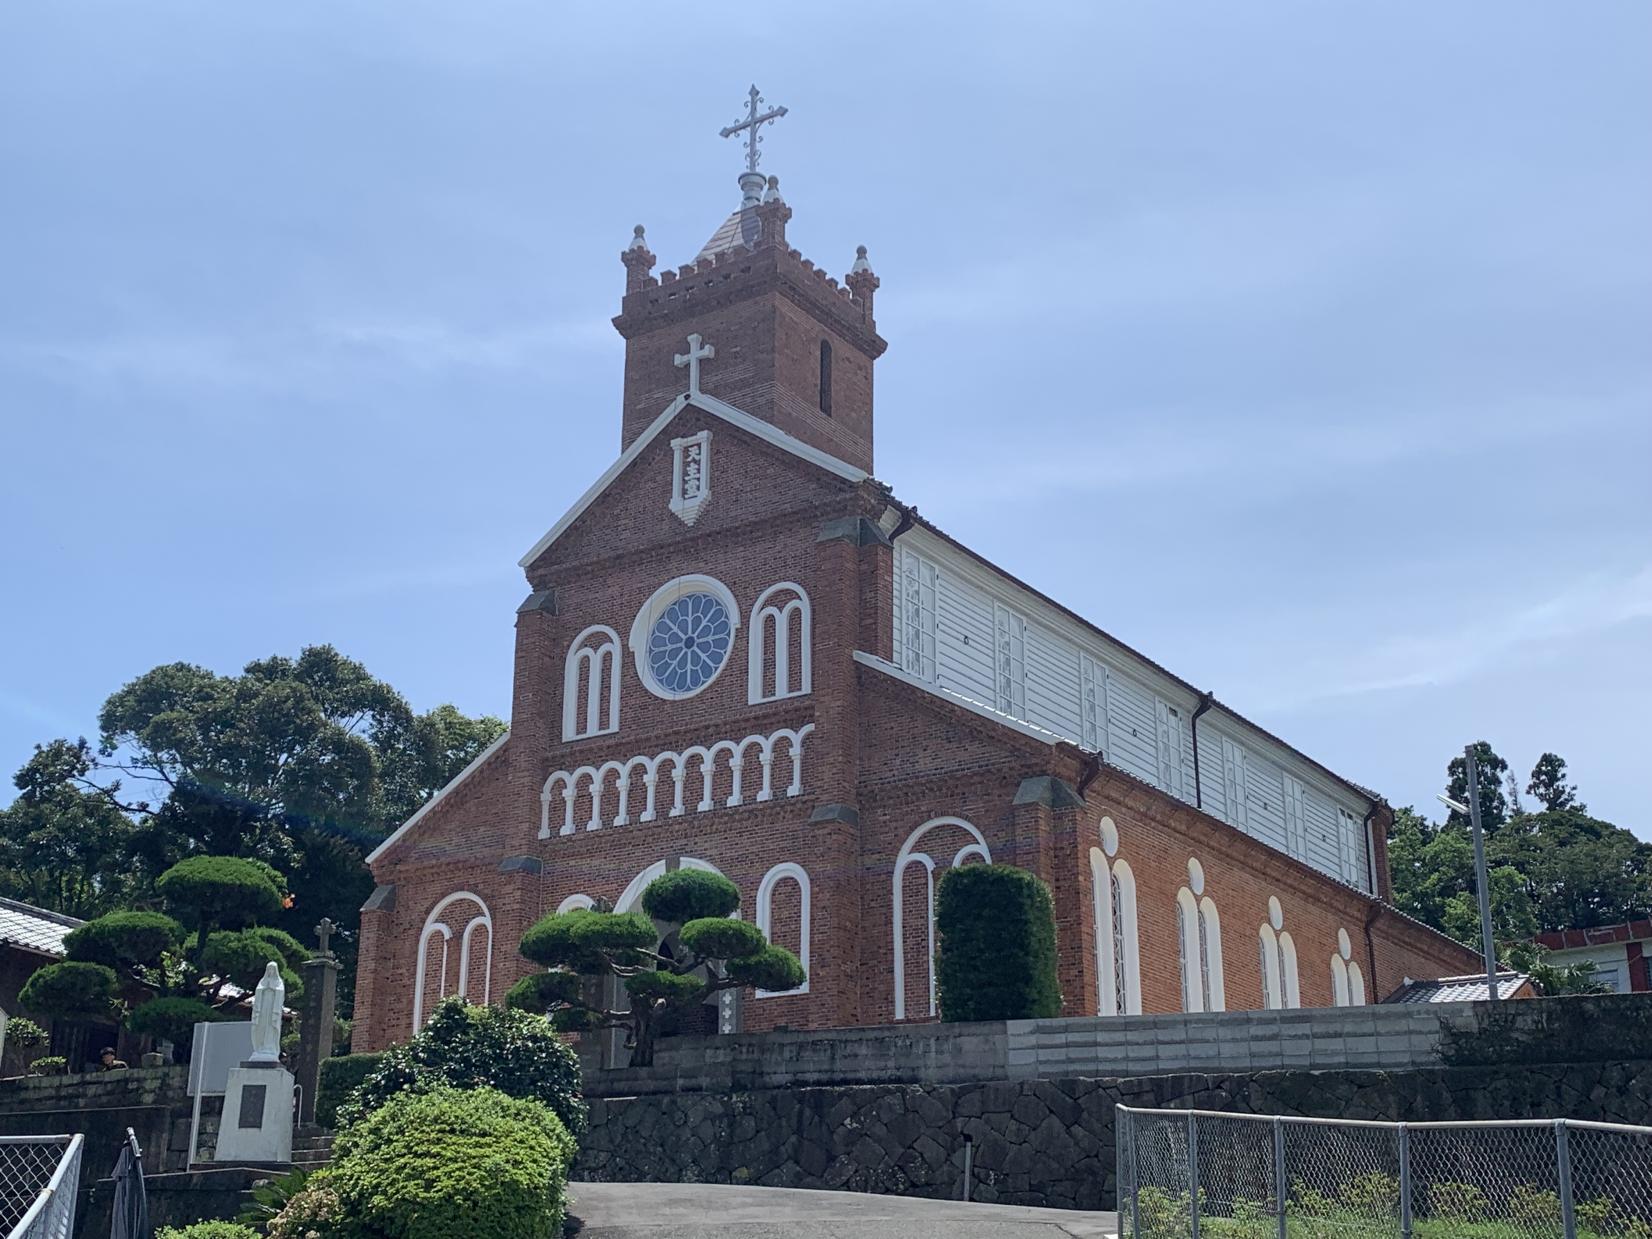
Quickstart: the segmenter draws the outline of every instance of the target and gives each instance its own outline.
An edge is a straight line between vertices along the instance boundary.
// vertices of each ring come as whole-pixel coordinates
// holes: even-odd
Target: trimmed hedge
[[[157,879],[155,889],[162,899],[192,927],[204,922],[213,927],[237,928],[275,919],[281,909],[283,876],[265,862],[237,857],[204,855],[187,858],[172,866]]]
[[[642,895],[642,907],[649,917],[659,921],[682,924],[696,919],[728,917],[740,906],[739,889],[724,875],[700,870],[684,868],[667,872],[649,883]]]
[[[408,1042],[385,1051],[381,1063],[338,1108],[338,1124],[347,1129],[399,1094],[429,1092],[443,1087],[496,1090],[512,1098],[528,1099],[549,1108],[571,1134],[583,1135],[588,1115],[580,1090],[582,1080],[577,1056],[545,1018],[519,1010],[474,1005],[452,996],[439,1004],[427,1024]]]
[[[157,1231],[155,1239],[260,1239],[258,1232],[252,1228],[238,1223],[223,1221],[202,1221],[180,1228],[164,1227]]]
[[[187,1047],[192,1041],[194,1024],[205,1022],[216,1022],[226,1018],[223,1014],[198,998],[179,996],[156,998],[141,1004],[132,1010],[125,1023],[131,1031]]]
[[[317,1092],[315,1122],[323,1127],[334,1128],[338,1125],[338,1108],[356,1088],[383,1064],[387,1052],[360,1053],[326,1058],[321,1065],[319,1086]]]
[[[177,948],[183,940],[184,928],[170,916],[154,911],[116,911],[85,923],[65,936],[63,943],[67,959],[115,967],[134,964],[153,965],[166,952]]]
[[[336,1192],[344,1216],[368,1234],[400,1239],[561,1239],[567,1174],[578,1145],[554,1113],[538,1102],[508,1097],[494,1089],[445,1089],[393,1098],[338,1136],[334,1164],[323,1181]]]
[[[22,1007],[34,1013],[60,1019],[97,1021],[114,1017],[119,982],[114,970],[106,965],[79,961],[63,961],[40,968],[30,976],[21,989],[18,1001]]]
[[[970,865],[946,871],[939,884],[936,903],[938,1001],[942,1020],[952,1022],[1044,1018],[1060,1015],[1061,999],[1057,974],[1053,902],[1047,887],[1030,872],[1011,865]]]

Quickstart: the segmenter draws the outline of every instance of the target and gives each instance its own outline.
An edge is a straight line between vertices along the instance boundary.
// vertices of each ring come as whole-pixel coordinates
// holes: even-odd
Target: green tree
[[[642,894],[643,913],[619,913],[590,909],[554,914],[541,920],[523,936],[521,955],[550,969],[517,982],[507,997],[508,1006],[548,1014],[559,1032],[624,1028],[633,1065],[650,1065],[663,1022],[721,990],[746,986],[772,991],[794,990],[806,979],[800,962],[788,951],[768,943],[762,931],[749,921],[729,919],[739,905],[739,890],[722,875],[685,869],[666,873],[649,884]],[[602,993],[614,978],[625,993],[623,1006],[608,1004]]]
[[[1567,783],[1567,766],[1564,760],[1552,752],[1545,752],[1534,765],[1526,790],[1543,804],[1545,810],[1552,812],[1572,810],[1583,814],[1588,807],[1578,800],[1576,785]]]
[[[1482,827],[1489,837],[1508,819],[1508,802],[1503,791],[1504,777],[1509,768],[1507,762],[1495,753],[1487,741],[1478,741],[1473,745]],[[1464,756],[1457,756],[1448,763],[1447,797],[1466,805],[1468,801],[1466,760]],[[1466,826],[1470,824],[1467,816],[1452,811],[1448,819],[1449,825]]]
[[[127,910],[109,913],[73,930],[64,939],[66,960],[41,967],[29,978],[20,995],[23,1005],[37,1014],[66,1019],[121,1018],[133,1030],[186,1046],[193,1024],[216,1018],[256,983],[270,960],[277,961],[289,991],[296,996],[301,987],[296,968],[308,956],[301,944],[280,930],[255,924],[276,914],[282,905],[282,876],[264,862],[235,857],[195,856],[173,865],[155,884],[169,911]],[[143,1000],[129,1012],[122,1011],[123,995],[143,995]]]
[[[105,796],[77,785],[94,769],[95,757],[84,739],[74,742],[60,739],[39,747],[13,778],[19,794],[8,808],[0,809],[0,894],[82,918],[93,917],[119,906],[134,888],[130,859],[134,829],[132,820]]]
[[[1490,863],[1513,867],[1521,873],[1534,911],[1537,932],[1608,925],[1652,916],[1652,847],[1625,829],[1573,809],[1525,815],[1508,823],[1487,846]]]
[[[88,814],[95,805],[108,832],[126,823],[105,867],[127,875],[133,899],[173,864],[193,855],[231,856],[267,862],[286,874],[287,906],[277,912],[273,923],[302,938],[323,915],[341,928],[338,951],[346,970],[340,1003],[347,1012],[358,910],[372,888],[363,856],[504,730],[497,718],[470,719],[448,705],[418,716],[393,689],[329,646],[311,646],[294,658],[273,657],[249,663],[240,674],[222,675],[184,662],[155,667],[112,694],[101,711],[98,751],[62,740],[44,747],[37,779],[41,795]],[[5,868],[5,839],[30,837],[27,823],[0,833],[0,868]]]

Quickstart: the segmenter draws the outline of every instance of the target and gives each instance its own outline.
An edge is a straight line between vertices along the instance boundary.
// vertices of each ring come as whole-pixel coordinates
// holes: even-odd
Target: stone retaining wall
[[[1243,1112],[1410,1121],[1555,1117],[1652,1124],[1652,1059],[1623,1062],[1428,1068],[1403,1071],[1316,1071],[1166,1075],[1121,1079],[1069,1078],[938,1085],[876,1085],[598,1098],[591,1101],[591,1129],[574,1172],[577,1178],[601,1181],[709,1182],[838,1189],[955,1199],[961,1192],[965,1136],[973,1139],[976,1200],[1087,1209],[1114,1207],[1114,1106],[1210,1108]]]
[[[157,1068],[136,1068],[113,1072],[0,1079],[0,1135],[85,1134],[84,1176],[88,1180],[109,1174],[130,1126],[143,1149],[146,1174],[185,1169],[192,1105],[187,1093],[187,1066]],[[204,1100],[199,1160],[210,1159],[215,1143],[222,1098],[209,1098]]]
[[[705,1091],[728,1092],[799,1086],[898,1083],[947,1084],[987,1080],[1154,1075],[1174,1073],[1382,1068],[1391,1070],[1483,1061],[1566,1061],[1580,1057],[1652,1058],[1652,1001],[1642,994],[1585,998],[1040,1020],[969,1024],[923,1024],[666,1040],[650,1068],[603,1071],[587,1060],[586,1089],[593,1096]]]

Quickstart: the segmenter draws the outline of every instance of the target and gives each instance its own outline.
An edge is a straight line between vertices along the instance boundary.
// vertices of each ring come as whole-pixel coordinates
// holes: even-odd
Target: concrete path
[[[584,1224],[577,1239],[800,1239],[1083,1239],[1101,1239],[1116,1233],[1116,1214],[951,1202],[855,1193],[720,1185],[575,1183],[568,1188],[574,1199],[570,1214]]]

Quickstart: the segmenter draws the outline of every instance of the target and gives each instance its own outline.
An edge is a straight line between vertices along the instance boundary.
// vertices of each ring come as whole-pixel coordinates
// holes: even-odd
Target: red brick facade
[[[648,867],[680,860],[713,866],[740,886],[743,916],[759,917],[758,892],[772,874],[768,918],[775,941],[798,951],[807,901],[809,982],[805,994],[742,997],[738,1019],[745,1029],[852,1026],[896,1019],[895,864],[919,827],[944,818],[913,844],[937,869],[984,854],[1034,870],[1055,895],[1065,1011],[1095,1015],[1100,1001],[1090,854],[1108,817],[1135,877],[1142,1009],[1168,1012],[1182,1008],[1176,896],[1197,856],[1219,913],[1227,1008],[1264,1006],[1258,936],[1276,896],[1297,949],[1302,1005],[1332,1003],[1332,957],[1343,929],[1373,1001],[1413,978],[1472,971],[1474,955],[1393,910],[1079,750],[995,721],[854,655],[892,656],[893,550],[905,512],[872,478],[872,364],[884,348],[871,315],[875,276],[857,271],[842,289],[784,245],[785,204],[759,206],[759,240],[656,280],[646,247],[626,251],[627,291],[616,325],[627,341],[622,439],[631,459],[525,568],[532,594],[518,613],[512,732],[371,860],[379,889],[364,911],[354,1048],[379,1048],[412,1032],[416,989],[426,1009],[444,991],[496,1000],[529,968],[514,948],[526,927],[575,896],[617,903]],[[739,624],[724,667],[698,696],[665,700],[643,682],[628,639],[635,618],[661,586],[688,573],[716,579],[732,596]],[[747,663],[758,596],[781,581],[800,587],[809,602],[809,692],[751,704]],[[564,741],[564,673],[573,642],[596,624],[618,634],[618,730]],[[708,796],[701,757],[660,765],[647,822],[642,766],[630,776],[623,817],[613,775],[594,806],[589,778],[566,797],[553,774],[758,737],[802,735],[800,765],[785,740],[744,748],[736,804],[734,754],[713,752]],[[914,862],[902,881],[904,1018],[929,1019],[928,871]],[[672,508],[675,443],[709,431],[709,497],[689,525]],[[689,402],[652,435],[649,429],[688,387],[675,359],[693,332],[717,350],[700,370],[706,408]],[[1386,878],[1385,807],[1377,805],[1375,866]],[[821,393],[822,341],[830,346],[831,399]],[[783,440],[728,412],[719,400],[790,437]],[[765,684],[777,674],[773,639],[761,664]],[[843,463],[825,465],[798,441]]]

